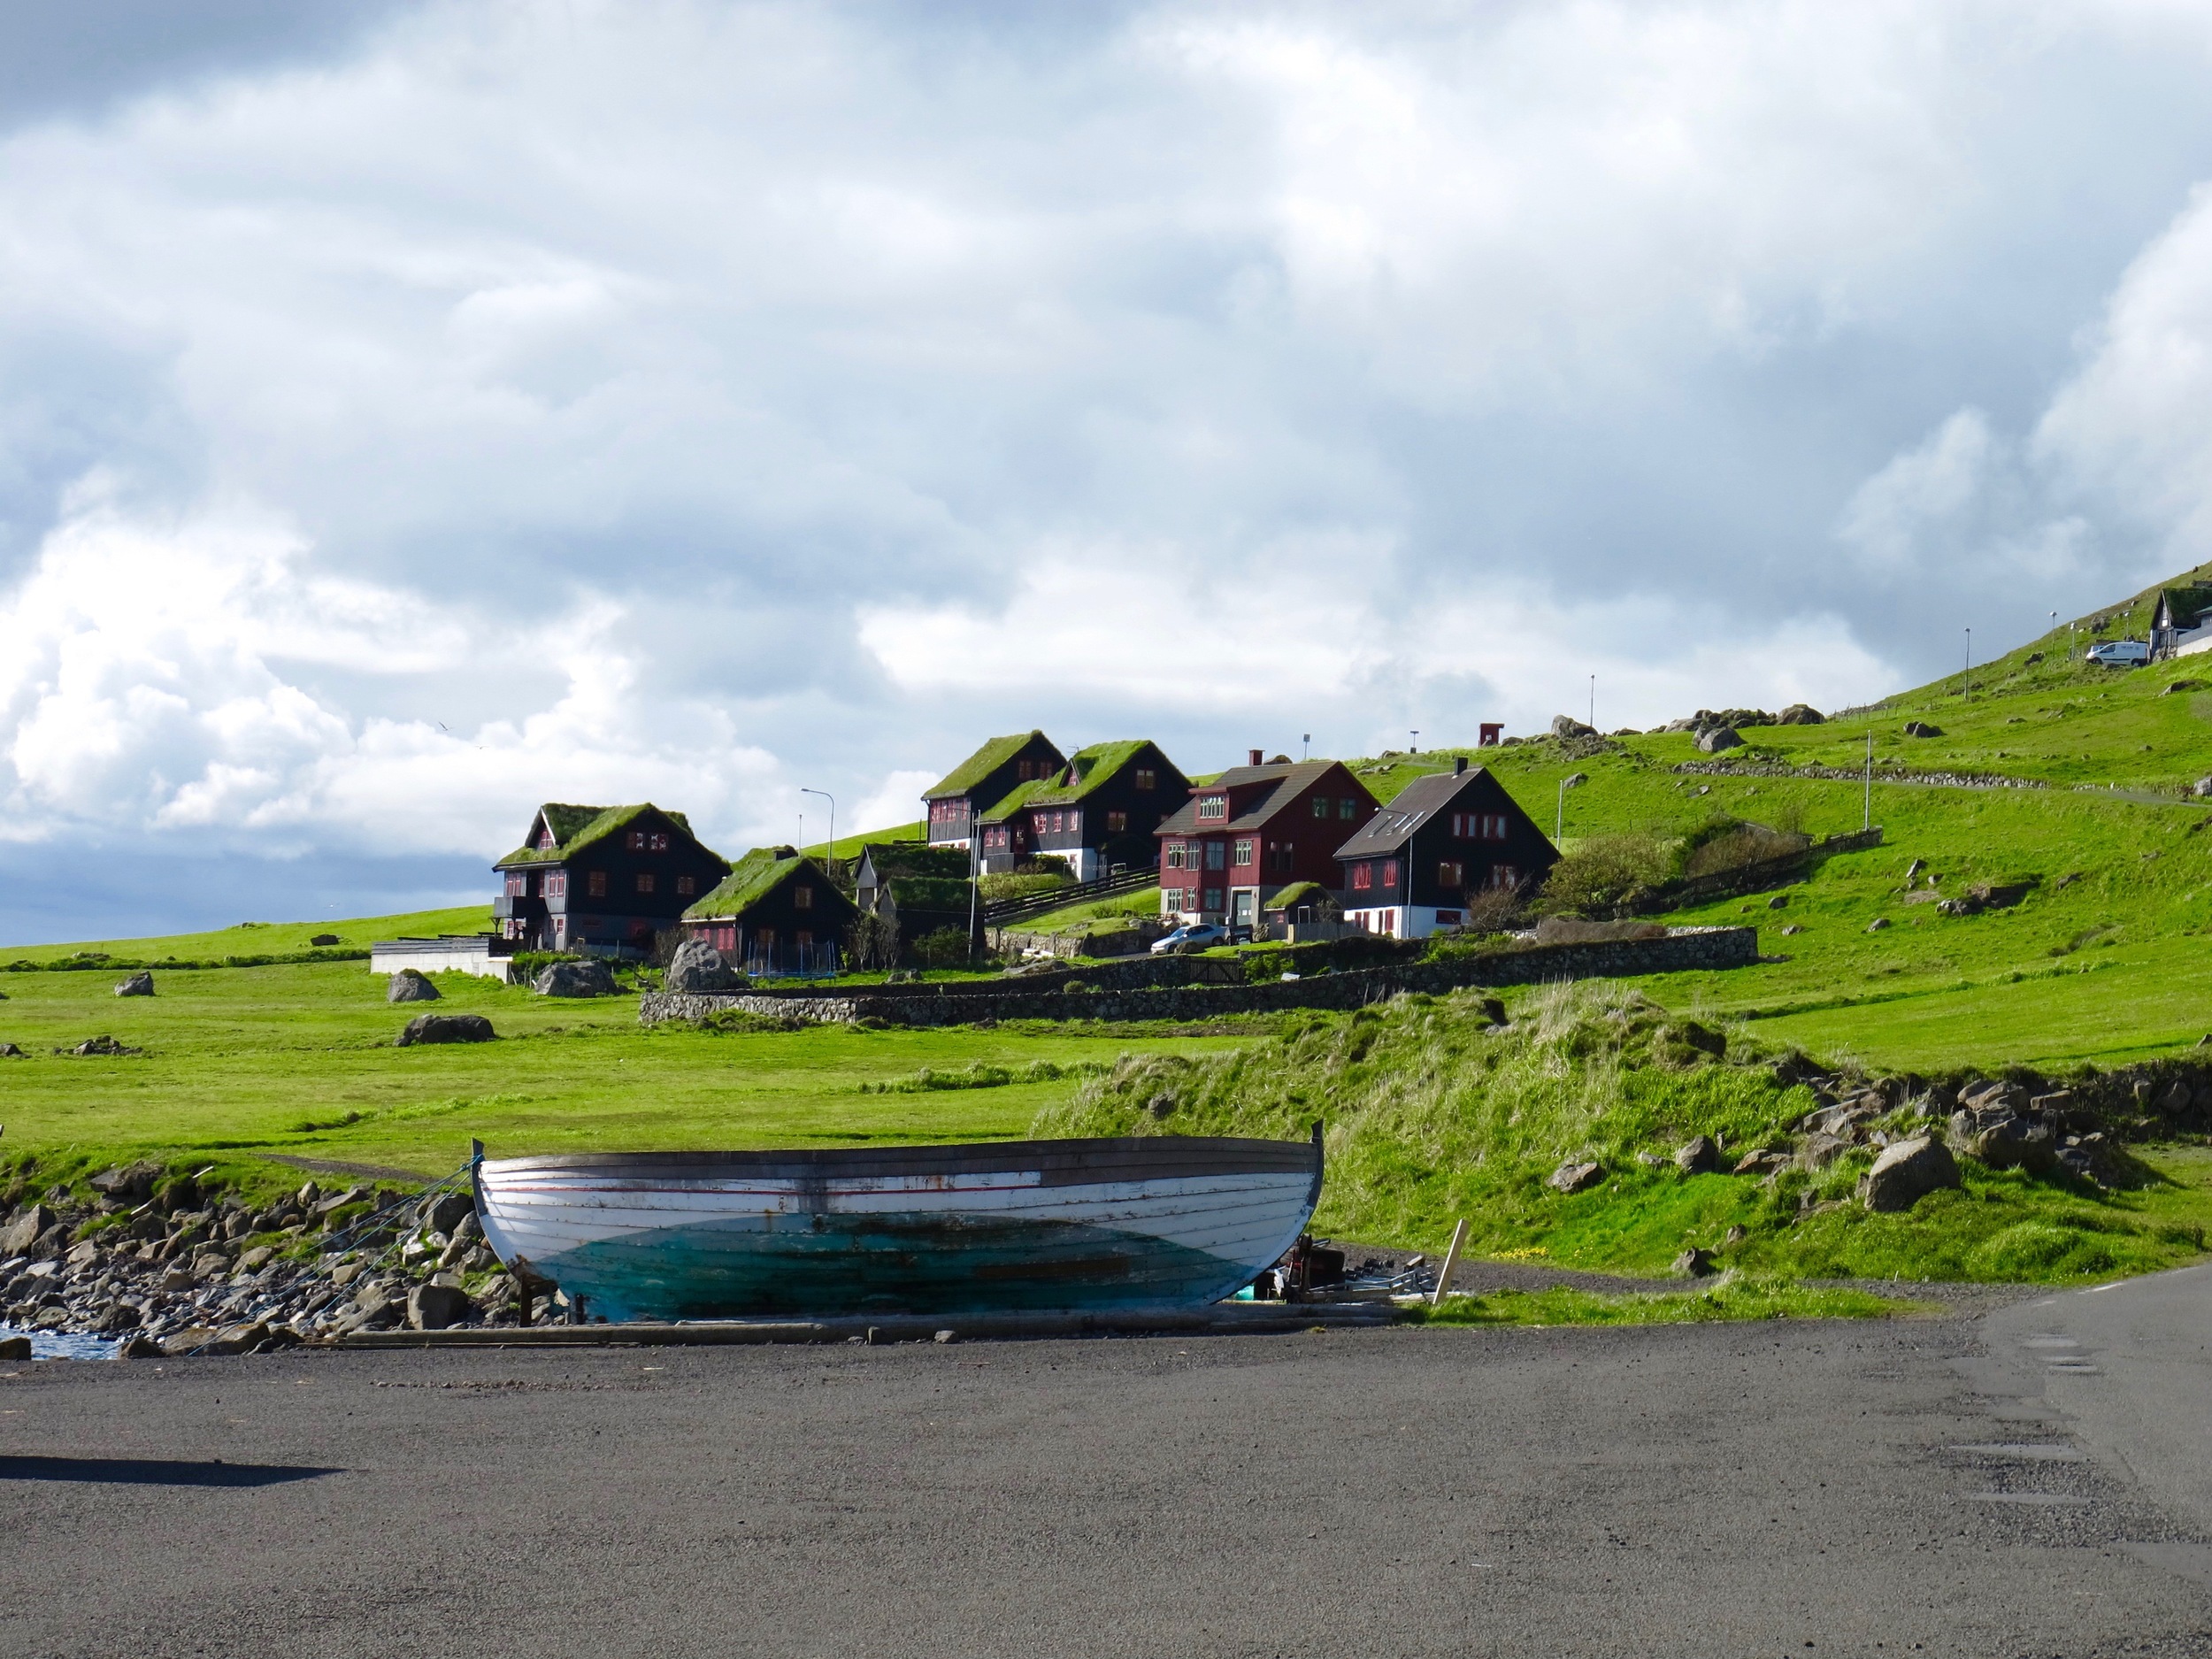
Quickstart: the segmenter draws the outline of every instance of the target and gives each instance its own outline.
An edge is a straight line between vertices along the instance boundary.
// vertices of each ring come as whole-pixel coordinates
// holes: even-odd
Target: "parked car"
[[[1230,941],[1228,928],[1214,924],[1195,923],[1183,925],[1153,943],[1150,949],[1152,954],[1171,954],[1194,952]]]
[[[2101,642],[2091,647],[2087,653],[2088,661],[2104,665],[2116,666],[2138,666],[2147,664],[2152,657],[2147,643],[2132,640],[2120,640]]]

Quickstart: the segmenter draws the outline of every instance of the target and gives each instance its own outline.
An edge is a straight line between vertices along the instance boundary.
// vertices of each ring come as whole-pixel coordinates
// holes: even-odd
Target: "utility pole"
[[[834,796],[825,791],[803,787],[799,792],[803,795],[819,795],[830,803],[830,834],[826,859],[828,872],[834,883],[835,875],[834,865],[836,859],[834,827]]]
[[[1872,734],[1870,726],[1865,735],[1866,752],[1863,829],[1870,829],[1870,800],[1872,753],[1873,746]]]
[[[1594,711],[1594,673],[1589,676],[1589,725],[1595,730]]]
[[[1970,701],[1971,635],[1970,626],[1964,629],[1965,638],[1965,664],[1962,680],[1962,698]]]

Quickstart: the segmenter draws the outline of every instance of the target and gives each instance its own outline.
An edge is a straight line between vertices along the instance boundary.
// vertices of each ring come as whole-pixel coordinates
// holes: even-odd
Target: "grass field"
[[[401,937],[485,932],[492,926],[489,902],[480,905],[373,918],[288,923],[244,922],[222,930],[196,933],[0,949],[0,972],[10,963],[50,963],[96,951],[122,960],[211,960],[234,956],[268,956],[308,951],[314,937],[335,934],[341,948],[366,949],[376,941]],[[0,978],[0,990],[9,982]]]

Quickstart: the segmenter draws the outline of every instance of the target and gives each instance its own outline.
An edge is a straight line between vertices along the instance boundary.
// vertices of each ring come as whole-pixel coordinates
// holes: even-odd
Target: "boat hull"
[[[553,1281],[596,1317],[666,1319],[878,1313],[936,1313],[1200,1304],[1231,1295],[1283,1255],[1308,1224],[1320,1189],[1319,1143],[1152,1137],[778,1154],[637,1154],[488,1161],[478,1166],[478,1210],[488,1240],[505,1262]]]

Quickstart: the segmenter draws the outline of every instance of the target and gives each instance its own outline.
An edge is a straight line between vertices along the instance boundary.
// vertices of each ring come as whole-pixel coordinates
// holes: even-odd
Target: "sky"
[[[837,4],[81,0],[12,19],[0,106],[0,941],[103,937],[470,902],[543,800],[674,806],[726,856],[802,833],[886,826],[986,736],[1041,726],[1062,746],[1149,735],[1193,772],[1275,750],[1355,756],[1590,714],[1604,727],[1651,726],[1702,707],[1853,704],[1993,653],[2212,555],[2212,4]]]

